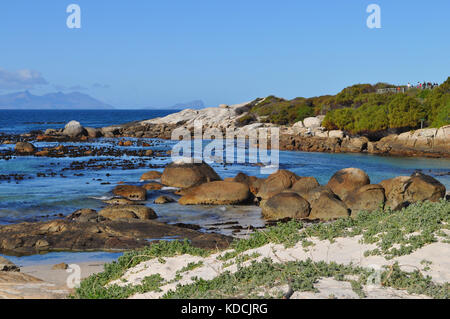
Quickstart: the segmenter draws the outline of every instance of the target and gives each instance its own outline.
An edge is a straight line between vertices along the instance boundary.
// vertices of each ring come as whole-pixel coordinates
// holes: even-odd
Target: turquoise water
[[[138,185],[146,184],[139,181],[141,174],[151,169],[147,168],[133,169],[112,169],[73,171],[62,171],[64,177],[58,176],[62,169],[68,167],[72,161],[87,161],[90,157],[72,158],[41,158],[30,156],[26,157],[17,157],[8,161],[0,159],[0,174],[24,174],[25,180],[17,182],[0,181],[0,223],[9,223],[35,220],[41,216],[60,214],[67,215],[80,208],[101,209],[105,204],[100,200],[112,197],[111,190],[121,181]],[[408,158],[385,157],[360,154],[337,154],[294,152],[281,151],[280,156],[280,168],[290,170],[301,176],[315,176],[321,184],[325,184],[336,171],[348,167],[357,167],[367,172],[374,184],[386,179],[401,175],[409,175],[418,170],[435,177],[450,189],[450,175],[439,176],[450,170],[450,161],[446,159]],[[152,204],[153,200],[161,195],[171,195],[170,190],[150,191],[146,205],[153,207],[161,220],[167,222],[193,223],[203,225],[225,221],[235,218],[240,219],[250,218],[244,221],[255,226],[263,224],[258,211],[243,207],[233,209],[229,207],[203,207],[181,206],[176,203],[161,205]],[[248,164],[230,164],[212,163],[211,165],[222,178],[232,177],[241,171],[253,176],[264,177],[259,167]],[[170,157],[159,157],[144,161],[147,165],[156,164],[162,167],[155,170],[163,171],[163,166],[171,162]],[[170,141],[159,141],[158,150],[169,150],[174,143]],[[42,178],[35,177],[37,172],[47,173],[54,171],[57,176]],[[113,146],[108,140],[100,140],[92,145]],[[123,156],[114,160],[133,160],[136,158]],[[10,145],[3,145],[0,149],[10,147]],[[81,172],[84,176],[75,176]]]

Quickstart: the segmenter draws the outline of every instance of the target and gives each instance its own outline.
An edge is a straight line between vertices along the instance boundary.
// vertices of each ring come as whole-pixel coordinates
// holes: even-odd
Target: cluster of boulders
[[[342,217],[355,216],[361,211],[372,211],[383,207],[397,210],[419,201],[436,201],[445,196],[446,191],[445,186],[432,177],[419,173],[415,173],[410,176],[401,176],[383,181],[378,184],[371,184],[369,176],[362,170],[357,168],[346,168],[335,173],[330,179],[326,185],[322,185],[313,177],[303,177],[287,170],[279,170],[265,179],[240,173],[235,177],[222,180],[212,168],[204,162],[196,163],[192,161],[182,161],[172,163],[165,168],[162,174],[155,172],[149,172],[142,175],[142,180],[152,180],[160,178],[161,183],[153,181],[150,185],[161,185],[180,188],[174,193],[181,196],[177,202],[182,205],[222,205],[255,204],[261,206],[263,217],[270,220],[289,218],[300,219],[313,219],[328,220]],[[129,200],[145,200],[147,189],[161,189],[153,186],[151,188],[128,185],[120,185],[114,188],[113,193]],[[164,196],[168,198],[159,198],[154,202],[160,204],[172,202],[173,198]]]
[[[43,135],[39,136],[39,139],[43,140],[50,139],[57,137],[66,137],[74,139],[79,138],[84,139],[91,138],[95,138],[103,136],[101,129],[96,128],[84,127],[77,121],[74,120],[67,123],[63,129],[55,130],[57,129],[47,129]]]

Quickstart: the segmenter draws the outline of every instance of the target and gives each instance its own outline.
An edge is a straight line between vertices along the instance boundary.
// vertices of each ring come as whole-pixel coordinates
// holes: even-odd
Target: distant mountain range
[[[201,100],[194,100],[194,101],[183,103],[179,103],[174,105],[170,107],[167,108],[169,109],[179,110],[186,109],[201,109],[205,107],[204,102]]]
[[[46,94],[41,96],[31,94],[28,90],[22,92],[12,93],[4,95],[0,95],[0,109],[112,109],[113,107],[89,96],[89,95],[78,92],[66,93],[59,92]]]

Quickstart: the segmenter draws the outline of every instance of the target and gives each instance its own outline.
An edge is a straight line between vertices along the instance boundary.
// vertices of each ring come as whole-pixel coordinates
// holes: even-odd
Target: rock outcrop
[[[351,211],[352,217],[356,216],[360,211],[373,211],[383,206],[385,201],[385,196],[384,189],[381,185],[371,184],[363,186],[347,195],[344,202]]]
[[[256,196],[264,200],[268,199],[279,193],[280,193],[284,190],[291,188],[297,181],[300,177],[293,173],[289,171],[285,170],[278,170],[278,171],[270,175],[262,184]]]
[[[128,219],[139,219],[143,220],[156,219],[157,216],[154,210],[149,207],[142,205],[113,205],[115,206],[110,206],[103,209],[98,212],[99,215],[106,218],[111,220]]]
[[[376,142],[370,141],[364,137],[353,137],[345,136],[345,133],[341,131],[331,131],[327,132],[318,130],[314,133],[309,135],[305,133],[306,128],[300,129],[298,128],[285,131],[285,133],[280,135],[280,149],[285,150],[296,150],[308,152],[350,153],[359,153],[382,154],[404,156],[446,157],[450,157],[450,125],[435,129],[425,129],[407,132],[398,135],[392,134],[383,138]]]
[[[0,226],[0,253],[19,254],[33,254],[54,251],[120,251],[139,248],[150,245],[151,243],[168,236],[181,240],[188,239],[193,246],[211,249],[222,249],[227,248],[232,238],[223,235],[199,232],[191,229],[166,224],[151,220],[132,219],[128,220],[109,220],[90,222],[76,220],[56,220],[45,222],[24,223]]]
[[[161,177],[161,181],[163,185],[175,187],[186,188],[202,184],[203,183],[222,180],[213,169],[209,165],[204,162],[200,163],[194,163],[181,161],[179,162],[174,162],[168,165],[164,170]]]
[[[143,174],[140,179],[144,181],[159,179],[161,178],[162,175],[163,174],[157,171],[150,171]]]
[[[327,185],[331,190],[334,194],[338,195],[341,200],[345,200],[346,196],[350,193],[358,189],[363,186],[370,184],[370,179],[368,175],[362,170],[357,168],[347,168],[339,171],[334,174],[330,179]]]
[[[63,129],[63,134],[72,138],[78,137],[82,135],[86,135],[86,131],[80,123],[76,121],[70,121],[70,122],[66,124],[64,130]]]
[[[36,149],[33,144],[26,142],[17,142],[15,146],[15,151],[18,153],[31,153],[35,152]]]
[[[229,205],[245,203],[252,197],[248,186],[242,183],[222,181],[216,181],[214,182],[205,183],[193,188],[189,189],[187,194],[183,196],[179,199],[179,204],[186,205]]]
[[[369,152],[376,154],[388,154],[410,156],[419,155],[423,156],[440,157],[438,156],[450,157],[450,125],[446,125],[438,129],[434,128],[421,129],[419,130],[406,132],[398,135],[393,134],[383,138],[379,141],[369,145]]]
[[[163,204],[175,202],[176,201],[172,198],[167,196],[162,195],[164,196],[160,196],[154,200],[154,203],[157,204]]]
[[[445,186],[435,179],[433,177],[419,173],[415,173],[410,176],[400,176],[380,182],[380,185],[384,188],[386,196],[386,206],[394,210],[400,209],[407,206],[412,203],[428,200],[431,201],[436,201],[445,196]]]
[[[320,186],[320,185],[317,180],[313,177],[300,177],[300,179],[296,181],[293,185],[290,190],[294,192],[296,192],[302,194],[306,193]]]
[[[310,206],[308,202],[302,197],[296,193],[287,192],[283,192],[278,194],[263,202],[261,206],[262,210],[262,214],[264,218],[274,220],[288,218],[299,219],[308,218],[310,211]]]
[[[350,216],[350,211],[345,204],[334,195],[326,194],[327,193],[320,195],[318,199],[314,201],[311,207],[311,212],[308,218],[313,220],[315,219],[326,220],[330,220],[338,218],[345,218]]]

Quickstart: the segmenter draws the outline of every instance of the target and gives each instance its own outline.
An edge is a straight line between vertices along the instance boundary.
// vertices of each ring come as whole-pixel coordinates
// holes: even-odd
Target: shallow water
[[[6,258],[18,266],[22,267],[40,265],[53,265],[61,263],[74,264],[78,263],[87,262],[109,262],[115,260],[124,253],[98,252],[52,252],[54,253],[40,254],[30,256],[18,257],[12,256],[8,256],[0,254],[0,256]]]
[[[150,168],[128,169],[112,169],[108,168],[99,170],[88,169],[80,171],[74,170],[61,171],[74,161],[86,161],[91,157],[65,158],[45,158],[28,156],[14,158],[10,160],[0,160],[0,174],[23,174],[25,179],[16,183],[15,181],[0,181],[0,223],[8,223],[35,220],[42,216],[60,214],[67,215],[80,208],[99,209],[105,205],[101,199],[112,198],[111,190],[121,181],[138,185],[146,184],[138,179]],[[281,151],[280,156],[280,168],[290,170],[301,176],[315,176],[321,184],[325,184],[336,171],[348,167],[358,167],[367,172],[374,184],[386,179],[401,175],[408,175],[418,170],[435,177],[448,188],[450,187],[450,175],[441,175],[449,171],[450,163],[449,159],[403,158],[385,157],[361,154],[336,154],[295,152]],[[175,196],[169,188],[151,192],[146,204],[156,210],[161,221],[173,223],[191,223],[205,226],[209,224],[239,220],[244,227],[251,225],[258,227],[263,225],[258,208],[251,206],[181,206],[176,203],[155,206],[152,201],[161,195]],[[231,164],[211,163],[211,165],[222,178],[233,177],[240,171],[259,177],[268,177],[261,173],[260,167],[249,164]],[[156,157],[145,160],[146,165],[156,164],[162,167],[155,170],[163,171],[163,166],[171,162],[170,157]],[[175,142],[169,141],[158,141],[158,145],[151,149],[169,150]],[[112,146],[111,141],[102,139],[91,144],[97,146]],[[55,171],[56,177],[36,177],[37,172],[49,173]],[[138,160],[138,158],[123,156],[113,160]],[[50,143],[36,143],[37,146],[45,146]],[[12,146],[3,144],[0,149]],[[75,176],[81,172],[83,176]],[[59,176],[62,171],[63,177]],[[229,230],[224,232],[230,234]]]

